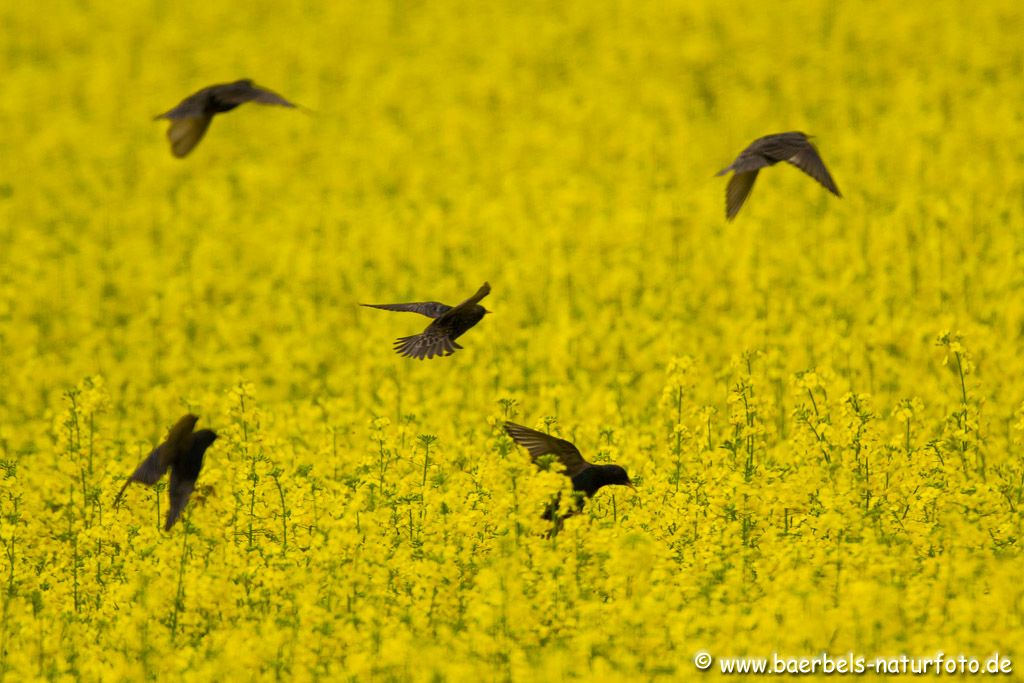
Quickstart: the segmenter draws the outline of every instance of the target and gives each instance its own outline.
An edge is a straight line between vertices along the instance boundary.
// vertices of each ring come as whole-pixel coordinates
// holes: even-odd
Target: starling
[[[247,78],[232,83],[209,86],[184,99],[174,108],[156,117],[155,120],[164,119],[172,120],[167,135],[170,142],[173,155],[179,158],[186,156],[202,138],[211,122],[214,115],[230,111],[240,105],[249,102],[295,108],[295,105],[272,91],[256,86]]]
[[[139,465],[120,490],[114,502],[118,504],[129,484],[135,482],[150,486],[160,480],[169,467],[171,471],[169,493],[170,503],[164,529],[168,531],[180,515],[193,491],[202,466],[204,453],[217,437],[216,433],[207,429],[193,431],[199,417],[188,413],[171,428],[164,442],[158,445]]]
[[[399,338],[394,344],[395,351],[401,355],[421,359],[450,355],[462,347],[454,341],[480,321],[489,311],[477,303],[490,293],[490,286],[486,281],[475,294],[455,307],[451,307],[436,301],[411,303],[389,304],[361,304],[361,305],[385,310],[405,312],[414,312],[435,319],[420,335]]]
[[[516,443],[526,448],[535,464],[541,456],[549,454],[556,456],[564,469],[564,474],[571,479],[574,491],[590,498],[602,487],[608,485],[622,485],[634,488],[632,483],[625,469],[618,465],[610,464],[603,465],[590,463],[585,460],[575,445],[568,441],[506,421],[504,426],[507,433]],[[557,504],[556,500],[544,513],[544,519],[553,520]],[[570,512],[557,521],[558,522],[574,513]],[[582,508],[582,500],[580,500],[576,511]]]
[[[816,180],[827,189],[838,197],[842,196],[814,146],[810,141],[808,136],[801,132],[787,132],[760,137],[752,143],[726,168],[716,174],[720,176],[731,170],[734,174],[728,183],[726,197],[726,214],[728,220],[733,220],[751,191],[760,169],[784,161],[789,162]]]

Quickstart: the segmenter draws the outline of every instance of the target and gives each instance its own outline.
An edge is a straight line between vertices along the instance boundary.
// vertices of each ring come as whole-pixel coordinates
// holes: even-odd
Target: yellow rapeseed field
[[[8,0],[0,10],[0,680],[717,681],[724,656],[1008,657],[1024,676],[1024,77],[1024,8],[1018,0],[876,3],[643,0],[294,2]],[[501,429],[506,418],[570,438],[590,460],[623,464],[638,488],[606,487],[549,539],[543,507],[569,480],[537,469]],[[138,462],[185,412],[219,433],[181,523],[163,532],[167,485],[130,487],[116,510],[113,497]],[[840,200],[786,163],[765,171],[736,221],[724,220],[725,178],[713,177],[758,135],[793,130],[810,133],[844,195]],[[302,105],[298,110],[248,105],[219,118],[187,159],[172,158],[159,115],[199,88],[246,76]],[[487,280],[491,314],[466,334],[455,356],[420,362],[395,355],[392,340],[422,331],[426,318],[359,307],[358,302],[461,301]],[[711,671],[697,670],[695,653],[713,654]]]

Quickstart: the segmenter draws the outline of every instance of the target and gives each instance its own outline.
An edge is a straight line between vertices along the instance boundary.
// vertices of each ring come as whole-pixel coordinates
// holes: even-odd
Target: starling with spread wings
[[[760,137],[741,152],[734,162],[717,174],[722,175],[730,171],[734,172],[727,185],[726,200],[726,219],[731,220],[735,217],[751,191],[760,169],[785,161],[792,164],[813,178],[828,190],[838,197],[842,196],[839,190],[824,164],[817,150],[811,142],[808,136],[801,132],[787,132]]]
[[[478,323],[489,311],[478,303],[491,292],[490,286],[486,281],[473,296],[453,307],[435,301],[392,304],[360,304],[363,306],[393,311],[418,313],[434,320],[421,334],[399,338],[394,344],[395,351],[401,355],[422,360],[440,356],[447,356],[462,348],[455,340]]]
[[[193,431],[199,417],[187,413],[170,430],[165,441],[158,445],[139,465],[120,490],[114,502],[116,507],[127,488],[133,481],[150,487],[161,479],[169,468],[171,472],[169,493],[170,503],[164,530],[169,530],[180,515],[193,491],[202,465],[205,452],[217,437],[216,433],[207,429]]]
[[[242,104],[250,102],[293,108],[297,106],[274,92],[255,85],[247,78],[230,83],[214,85],[204,88],[182,100],[176,107],[156,117],[156,120],[169,119],[171,123],[167,133],[173,155],[179,158],[186,156],[201,140],[215,115],[230,111]]]
[[[601,488],[607,485],[621,485],[635,488],[625,469],[616,464],[594,464],[585,460],[576,446],[569,441],[510,422],[505,422],[504,429],[517,444],[526,448],[535,464],[543,455],[554,455],[564,469],[564,474],[571,479],[574,491],[581,493],[587,498],[591,497]],[[545,519],[553,519],[558,502],[548,507],[544,514]]]

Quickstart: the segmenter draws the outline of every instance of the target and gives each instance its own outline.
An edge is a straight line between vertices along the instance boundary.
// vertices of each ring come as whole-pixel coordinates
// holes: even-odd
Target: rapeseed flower
[[[819,654],[1024,656],[1020,533],[1024,503],[1022,361],[1024,171],[1019,158],[1023,10],[1017,2],[848,5],[810,0],[776,3],[567,3],[556,11],[527,3],[295,3],[143,2],[123,4],[3,3],[5,96],[0,100],[0,678],[4,680],[690,680],[696,654],[806,657]],[[416,364],[380,348],[380,319],[357,306],[383,292],[456,292],[485,281],[508,293],[462,351],[442,361]],[[766,130],[813,130],[845,195],[841,203],[795,173],[762,174],[756,199],[734,223],[722,218],[716,165]],[[151,117],[193,86],[252,76],[310,109],[222,117],[212,138],[184,159],[171,158]],[[557,432],[598,463],[619,463],[638,483],[638,493],[606,486],[552,538],[542,512],[554,495],[571,502],[571,482],[558,471],[540,471],[500,428],[506,420]],[[166,533],[167,488],[132,488],[131,505],[112,505],[124,478],[187,412],[219,433],[184,516]]]

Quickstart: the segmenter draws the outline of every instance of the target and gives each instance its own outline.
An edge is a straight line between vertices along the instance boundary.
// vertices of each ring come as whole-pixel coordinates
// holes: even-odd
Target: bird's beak
[[[627,486],[632,490],[632,491],[637,492],[635,485],[631,482],[626,485]]]
[[[490,314],[493,312],[485,308],[484,311],[485,314]]]

